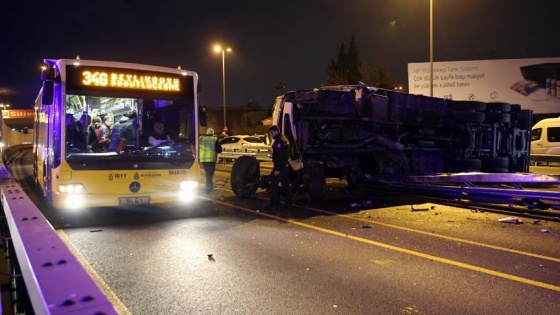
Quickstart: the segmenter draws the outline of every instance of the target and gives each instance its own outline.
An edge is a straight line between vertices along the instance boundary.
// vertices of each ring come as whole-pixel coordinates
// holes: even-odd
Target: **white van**
[[[560,117],[556,118],[550,118],[544,119],[535,124],[532,128],[531,137],[531,154],[551,154],[560,155]]]

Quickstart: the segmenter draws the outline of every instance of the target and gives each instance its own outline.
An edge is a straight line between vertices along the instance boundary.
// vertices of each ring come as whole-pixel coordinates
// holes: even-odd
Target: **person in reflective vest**
[[[199,161],[202,165],[205,171],[206,177],[206,194],[211,194],[213,191],[213,178],[215,171],[215,167],[217,159],[217,154],[222,152],[221,146],[217,139],[214,135],[214,131],[212,128],[208,128],[205,135],[200,137],[199,146]]]

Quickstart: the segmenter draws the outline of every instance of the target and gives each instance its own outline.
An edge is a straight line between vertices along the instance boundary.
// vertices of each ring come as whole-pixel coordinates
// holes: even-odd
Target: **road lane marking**
[[[102,292],[103,292],[119,314],[122,315],[131,315],[133,314],[118,297],[112,290],[109,285],[105,283],[101,276],[99,276],[93,267],[89,263],[83,255],[74,247],[72,242],[63,230],[56,230],[56,232],[61,239],[66,245],[71,252],[97,284]]]
[[[560,263],[560,258],[553,257],[541,255],[513,249],[478,242],[449,236],[436,234],[429,232],[404,227],[387,223],[378,222],[374,220],[370,220],[363,218],[357,218],[350,215],[342,214],[314,208],[308,208],[314,211],[326,213],[326,214],[339,216],[359,221],[376,224],[382,226],[393,228],[416,233],[426,235],[443,239],[455,241],[478,246],[489,248],[502,251],[508,252],[540,259],[547,260],[555,262]]]
[[[383,248],[435,261],[466,269],[494,276],[555,291],[560,293],[560,286],[550,284],[529,279],[505,273],[452,260],[412,250],[375,241],[328,229],[308,224],[289,218],[285,218],[236,205],[208,198],[203,198],[225,206],[232,207],[247,212],[277,220],[325,233],[353,240]],[[404,230],[417,231],[412,229],[404,228]],[[461,240],[449,237],[450,240]],[[504,249],[497,246],[496,249]],[[428,234],[430,233],[422,232]]]

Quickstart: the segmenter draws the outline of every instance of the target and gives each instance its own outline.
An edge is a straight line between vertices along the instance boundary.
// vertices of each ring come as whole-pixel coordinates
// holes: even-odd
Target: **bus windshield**
[[[132,155],[137,156],[142,155],[142,161],[166,161],[178,166],[183,166],[194,161],[194,147],[195,127],[193,123],[194,107],[193,102],[183,99],[149,99],[120,97],[67,94],[65,101],[65,158],[71,164],[75,161],[106,159],[110,156],[112,160]],[[161,130],[163,125],[163,132],[156,132],[155,128]]]

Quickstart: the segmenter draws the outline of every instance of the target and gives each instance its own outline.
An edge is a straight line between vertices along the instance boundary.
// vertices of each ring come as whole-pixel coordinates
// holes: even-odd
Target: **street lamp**
[[[223,119],[224,125],[223,134],[227,133],[228,130],[226,122],[226,102],[225,81],[225,52],[230,52],[233,50],[229,47],[225,48],[219,45],[215,45],[214,47],[214,51],[217,52],[221,52],[222,58],[222,67],[223,87],[222,91],[223,97]]]
[[[11,106],[8,104],[0,104],[0,107],[2,107],[2,110],[5,110]]]
[[[433,45],[433,0],[430,0],[430,96],[433,96]]]

